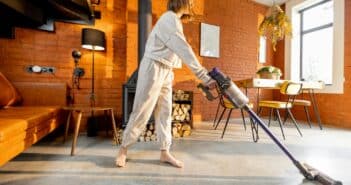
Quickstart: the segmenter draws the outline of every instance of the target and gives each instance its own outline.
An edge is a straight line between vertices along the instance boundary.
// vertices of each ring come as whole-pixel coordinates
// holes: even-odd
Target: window
[[[323,81],[327,85],[331,85],[333,76],[332,74],[333,64],[333,0],[326,0],[315,4],[314,4],[299,11],[300,15],[301,22],[300,31],[301,38],[300,43],[300,81]]]
[[[286,13],[291,18],[293,29],[293,34],[292,39],[287,39],[285,42],[285,78],[298,81],[300,80],[309,81],[324,81],[327,86],[321,93],[343,93],[344,73],[344,8],[345,0],[291,0],[286,3]]]
[[[265,63],[266,61],[266,39],[262,36],[261,35],[259,42],[259,63]]]

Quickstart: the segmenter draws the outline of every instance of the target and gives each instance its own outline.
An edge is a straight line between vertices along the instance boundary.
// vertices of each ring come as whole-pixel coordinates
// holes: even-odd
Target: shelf
[[[180,122],[179,117],[177,117],[178,119],[172,119],[172,124],[175,123],[179,123],[183,125],[186,124],[190,125],[192,128],[193,120],[193,114],[192,116],[193,108],[193,92],[189,91],[187,91],[177,90],[172,93],[172,100],[173,104],[172,113],[172,118],[175,118],[176,116],[173,115],[175,109],[176,111],[177,112],[180,107],[182,107],[179,112],[179,114],[177,113],[175,115],[179,116],[183,114],[183,108],[185,106],[188,111],[184,114],[191,117],[187,117],[188,119],[189,120],[183,119],[185,120],[181,121]],[[174,104],[178,104],[179,105],[174,105]]]
[[[173,100],[173,102],[178,103],[187,103],[191,104],[193,102],[190,100]]]

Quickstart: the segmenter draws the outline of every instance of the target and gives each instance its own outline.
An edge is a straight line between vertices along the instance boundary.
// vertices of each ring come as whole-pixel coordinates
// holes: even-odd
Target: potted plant
[[[276,51],[276,45],[278,41],[284,39],[285,36],[289,36],[288,37],[292,36],[292,27],[291,22],[287,15],[284,12],[279,5],[274,4],[269,10],[263,21],[261,23],[258,30],[259,34],[259,35],[264,36],[272,41],[273,50]]]
[[[280,78],[282,75],[281,70],[279,68],[272,66],[265,66],[261,68],[255,73],[258,74],[259,78],[268,79],[280,79]]]

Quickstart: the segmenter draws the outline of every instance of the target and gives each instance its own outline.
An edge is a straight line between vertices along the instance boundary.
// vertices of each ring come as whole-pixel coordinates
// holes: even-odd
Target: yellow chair
[[[309,107],[312,105],[311,102],[312,101],[301,99],[295,99],[294,104],[293,102],[293,106],[303,106],[307,120],[310,128],[312,127],[310,118],[308,108]],[[286,121],[287,117],[286,115],[286,118],[284,122]]]
[[[290,82],[291,81],[286,81],[281,85],[280,92],[280,93],[287,96],[287,100],[285,101],[266,101],[264,100],[259,102],[259,115],[263,107],[264,108],[270,108],[270,112],[268,126],[270,125],[271,119],[273,112],[274,111],[275,111],[282,134],[282,135],[285,140],[285,137],[282,125],[282,121],[280,115],[279,110],[284,109],[292,120],[300,135],[302,136],[302,134],[294,117],[291,111],[291,109],[293,106],[295,101],[295,97],[299,94],[300,94],[302,86],[302,83]]]
[[[232,111],[232,110],[237,109],[239,109],[239,108],[236,107],[223,95],[218,90],[219,98],[219,104],[218,104],[216,116],[214,120],[215,129],[216,130],[226,110],[229,109],[229,112],[227,118],[222,134],[221,138],[223,138],[229,121]],[[239,110],[241,111],[241,115],[243,122],[244,128],[246,131],[246,123],[244,113],[242,109]],[[223,107],[223,110],[218,120],[217,119],[218,113],[219,111],[219,107]],[[252,119],[250,117],[251,127],[254,127]],[[250,103],[247,105],[251,108],[253,108],[253,104],[251,103]],[[257,139],[255,137],[254,133],[253,134],[253,139],[256,143]],[[217,124],[215,124],[215,123],[217,120]],[[254,132],[254,131],[252,128],[252,132]],[[256,136],[257,138],[257,135]]]
[[[306,100],[302,95],[302,99],[295,99],[293,106],[303,106],[306,118],[310,128],[312,128],[312,124],[309,112],[309,107],[313,106],[312,101],[308,100]],[[310,95],[310,99],[313,99],[314,94],[313,90],[311,93],[311,89],[305,89],[301,91],[303,96],[305,90],[306,91],[308,92],[306,93]],[[319,120],[318,122],[319,113],[316,113],[315,111],[315,113],[317,117],[317,121],[321,130],[322,130],[322,126],[321,124]],[[285,123],[287,119],[287,117],[288,116],[286,113],[285,118],[283,123]],[[319,82],[323,85],[324,87],[324,83],[323,82]]]

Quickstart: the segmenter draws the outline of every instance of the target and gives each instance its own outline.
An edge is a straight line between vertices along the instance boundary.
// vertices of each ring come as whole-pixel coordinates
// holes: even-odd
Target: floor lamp
[[[82,43],[82,47],[86,49],[92,50],[92,79],[91,86],[92,84],[90,98],[92,108],[95,105],[94,83],[94,51],[101,51],[105,50],[105,33],[99,30],[95,29],[88,28],[84,28],[83,30],[82,28],[82,40],[81,38]]]
[[[105,49],[105,42],[106,44],[105,37],[105,33],[99,30],[95,29],[88,28],[84,28],[83,30],[82,28],[82,36],[81,40],[82,48],[84,48],[92,51],[92,77],[91,88],[90,101],[91,107],[95,107],[95,102],[94,81],[94,51],[104,51]],[[88,126],[87,124],[88,130],[88,136],[96,136],[97,134],[97,124],[94,115],[93,111],[90,121],[88,121]]]

